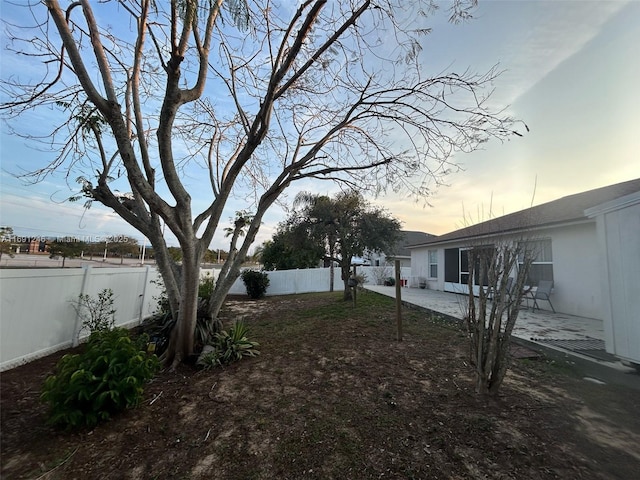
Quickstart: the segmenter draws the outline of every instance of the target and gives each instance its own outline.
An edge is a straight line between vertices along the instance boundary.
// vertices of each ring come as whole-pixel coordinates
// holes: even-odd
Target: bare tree
[[[476,393],[496,395],[500,389],[509,365],[509,350],[512,332],[516,322],[526,290],[526,284],[530,267],[535,255],[530,247],[531,243],[520,239],[498,240],[489,245],[475,246],[467,250],[469,266],[468,285],[469,290],[466,319],[466,323],[470,341],[470,358],[476,372]]]
[[[491,138],[503,139],[514,133],[512,119],[489,108],[486,102],[498,69],[479,74],[469,71],[429,75],[422,66],[420,36],[429,32],[425,20],[435,10],[432,2],[310,0],[277,6],[269,0],[174,0],[170,2],[131,0],[96,2],[47,0],[27,6],[36,22],[32,32],[24,25],[6,25],[10,42],[4,54],[41,62],[41,76],[37,81],[19,74],[2,79],[3,112],[11,130],[32,140],[44,139],[55,153],[52,161],[26,177],[36,182],[59,170],[72,178],[80,172],[82,195],[108,206],[151,241],[176,323],[165,360],[173,365],[193,353],[200,263],[218,228],[229,198],[250,196],[248,223],[238,226],[246,235],[232,234],[233,245],[210,301],[210,317],[215,318],[267,211],[292,182],[327,178],[362,190],[364,185],[378,193],[388,186],[422,196],[450,170],[454,153],[472,151]],[[25,116],[36,110],[57,111],[51,132],[41,135],[22,130]],[[180,266],[170,258],[163,233],[164,225],[176,236],[183,254]],[[476,1],[453,0],[450,12],[452,22],[469,17]],[[196,177],[208,179],[206,189],[194,182]]]
[[[376,285],[383,285],[385,280],[391,277],[394,272],[393,268],[390,263],[385,261],[384,264],[373,268],[372,270]]]

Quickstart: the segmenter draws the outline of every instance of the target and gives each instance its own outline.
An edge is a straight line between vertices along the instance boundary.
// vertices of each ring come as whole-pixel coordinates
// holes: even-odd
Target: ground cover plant
[[[127,408],[136,406],[142,398],[144,384],[153,377],[159,366],[158,357],[146,353],[148,338],[144,335],[135,339],[130,338],[130,332],[123,328],[99,330],[92,332],[86,345],[82,347],[82,353],[74,353],[63,356],[56,366],[54,375],[49,376],[44,383],[41,399],[50,406],[48,422],[54,425],[70,428],[81,426],[93,427],[101,421],[108,420],[113,415]]]
[[[201,370],[182,364],[176,373],[162,372],[146,387],[142,403],[93,428],[68,433],[46,425],[46,408],[39,400],[42,383],[62,353],[4,372],[1,377],[2,408],[1,475],[3,479],[299,479],[306,478],[329,479],[631,479],[640,471],[639,391],[584,381],[569,363],[542,358],[515,359],[497,398],[476,396],[466,337],[452,323],[416,310],[403,309],[403,342],[396,341],[394,301],[368,291],[360,294],[355,309],[339,292],[250,299],[246,296],[228,298],[222,311],[226,328],[242,317],[254,340],[260,343],[260,355],[223,367]]]

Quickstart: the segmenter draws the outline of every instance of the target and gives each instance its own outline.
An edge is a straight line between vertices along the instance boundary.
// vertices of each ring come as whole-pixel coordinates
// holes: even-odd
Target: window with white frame
[[[526,283],[531,286],[537,286],[540,280],[544,280],[553,281],[553,265],[552,246],[551,239],[544,239],[542,240],[528,241],[521,244],[522,250],[519,260],[519,267],[523,262],[525,252],[533,258],[529,271]]]
[[[438,275],[437,252],[437,250],[429,250],[428,252],[429,268],[428,273],[429,271],[429,278],[435,279]]]

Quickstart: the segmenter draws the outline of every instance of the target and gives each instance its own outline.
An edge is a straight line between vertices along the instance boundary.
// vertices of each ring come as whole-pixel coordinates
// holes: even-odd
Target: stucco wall
[[[567,314],[598,319],[603,319],[602,300],[600,285],[600,271],[598,259],[598,248],[595,221],[578,224],[538,230],[527,236],[533,239],[551,239],[552,247],[554,278],[554,290],[551,298],[556,311]],[[444,290],[444,248],[467,248],[468,243],[450,243],[445,245],[415,248],[411,250],[412,260],[412,275],[428,277],[428,249],[438,249],[438,279],[428,281],[429,287],[436,290]],[[549,308],[547,302],[541,302],[540,306],[545,309]],[[500,241],[509,241],[507,237]],[[519,236],[512,239],[523,238]]]
[[[411,274],[413,278],[426,279],[427,287],[434,290],[444,290],[444,253],[443,249],[438,248],[438,279],[429,278],[429,250],[435,249],[437,248],[425,249],[420,248],[411,250],[411,260],[410,264],[411,268]]]
[[[573,315],[599,319],[603,318],[600,278],[601,273],[598,256],[599,255],[595,222],[587,223],[549,230],[540,233],[542,237],[551,238],[552,243],[554,278],[554,290],[552,296],[553,304],[557,311]]]

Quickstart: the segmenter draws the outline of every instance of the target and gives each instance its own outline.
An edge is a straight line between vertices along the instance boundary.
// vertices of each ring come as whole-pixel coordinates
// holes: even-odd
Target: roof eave
[[[506,236],[513,236],[520,233],[531,232],[566,226],[590,223],[595,223],[594,219],[583,217],[571,220],[566,220],[521,228],[506,229],[499,231],[476,235],[471,235],[441,240],[436,240],[418,245],[407,247],[412,249],[436,246],[452,243],[462,243],[473,240],[474,241]]]

